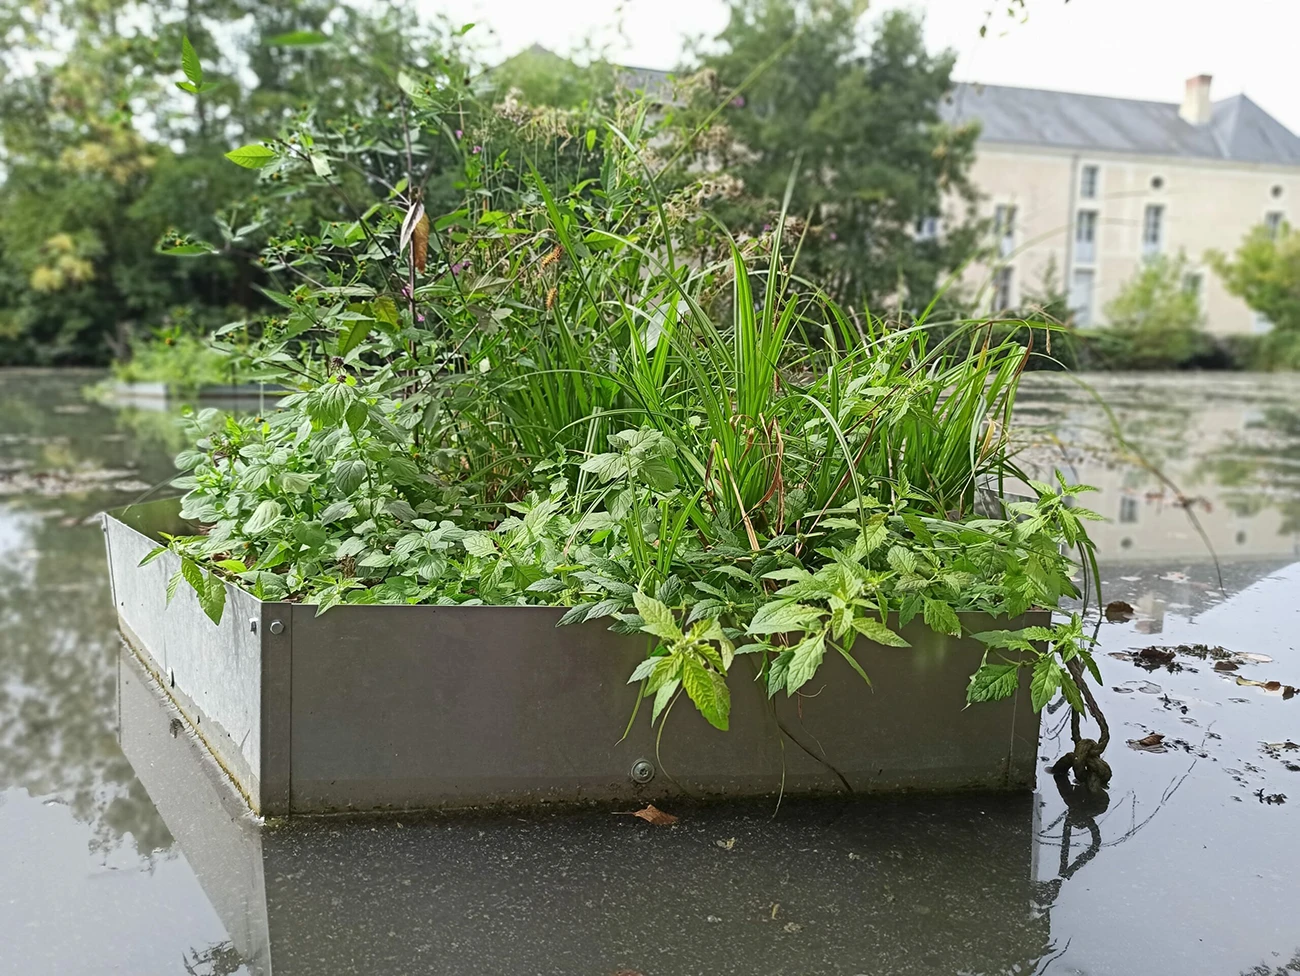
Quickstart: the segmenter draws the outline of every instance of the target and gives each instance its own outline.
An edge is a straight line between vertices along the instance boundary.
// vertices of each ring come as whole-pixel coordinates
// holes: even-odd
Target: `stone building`
[[[982,289],[992,309],[1016,308],[1024,297],[1042,293],[1043,278],[1051,271],[1082,326],[1104,324],[1104,308],[1148,257],[1184,253],[1190,263],[1184,286],[1200,293],[1209,332],[1224,335],[1266,331],[1270,324],[1227,293],[1204,259],[1208,250],[1232,251],[1249,230],[1263,223],[1275,231],[1300,215],[1300,139],[1243,94],[1213,102],[1209,74],[1189,79],[1181,105],[1010,87],[959,84],[950,95],[944,110],[951,123],[978,122],[982,129],[971,177],[984,195],[981,212],[991,220],[998,258],[990,265],[969,269],[967,283]]]

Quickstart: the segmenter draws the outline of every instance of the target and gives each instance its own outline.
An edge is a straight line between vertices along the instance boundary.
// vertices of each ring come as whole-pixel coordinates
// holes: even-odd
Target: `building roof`
[[[1213,103],[1211,122],[1198,127],[1180,118],[1178,104],[989,85],[964,83],[956,85],[941,110],[950,123],[981,122],[981,140],[1080,150],[1102,150],[1138,154],[1223,160],[1300,167],[1300,138],[1242,94]]]

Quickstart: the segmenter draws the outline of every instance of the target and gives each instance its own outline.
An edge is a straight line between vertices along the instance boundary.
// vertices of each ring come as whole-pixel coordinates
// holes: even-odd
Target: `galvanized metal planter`
[[[923,800],[809,803],[786,799],[775,818],[771,800],[704,810],[676,800],[670,807],[683,821],[669,829],[606,813],[410,816],[353,822],[300,817],[269,825],[252,816],[131,652],[121,651],[118,691],[120,745],[211,903],[239,957],[218,970],[260,976],[408,976],[483,976],[611,973],[614,966],[651,974],[764,974],[1030,972],[1050,940],[1051,917],[1035,879],[1039,847],[1038,796],[1028,793]]]
[[[644,639],[613,635],[598,623],[556,629],[562,610],[526,607],[342,606],[317,617],[315,607],[263,602],[231,586],[222,623],[214,627],[185,586],[167,606],[166,581],[178,566],[171,553],[140,567],[160,531],[179,531],[176,502],[157,502],[104,516],[110,573],[122,634],[246,797],[252,809],[264,815],[601,801],[633,802],[684,794],[722,797],[814,792],[1032,788],[1035,778],[1039,718],[1030,707],[1027,682],[1007,701],[965,708],[965,686],[983,651],[977,641],[938,636],[917,620],[902,630],[912,648],[889,648],[858,640],[853,652],[873,681],[869,689],[837,655],[828,658],[809,697],[769,702],[757,683],[734,679],[730,732],[717,732],[685,705],[672,711],[660,741],[643,714],[623,736],[638,694],[626,677],[647,651]],[[995,622],[972,615],[967,630],[991,629]],[[1025,622],[1047,624],[1048,613],[1035,613]]]

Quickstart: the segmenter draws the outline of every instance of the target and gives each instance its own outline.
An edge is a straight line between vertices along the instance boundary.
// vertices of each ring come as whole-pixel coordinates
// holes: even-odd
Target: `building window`
[[[1093,270],[1075,269],[1071,279],[1069,296],[1069,307],[1074,314],[1075,324],[1079,327],[1089,327],[1092,323],[1092,311],[1095,276]]]
[[[1284,190],[1282,185],[1278,184],[1273,186],[1271,189],[1271,196],[1275,199],[1279,199],[1283,196]]]
[[[1136,498],[1131,496],[1121,496],[1120,503],[1119,521],[1122,523],[1135,523],[1138,519],[1138,503]]]
[[[1183,277],[1182,286],[1184,293],[1197,298],[1201,296],[1203,284],[1203,273],[1194,271],[1186,273]]]
[[[1095,165],[1087,165],[1082,168],[1080,183],[1080,196],[1084,199],[1096,199],[1097,195],[1099,178],[1099,167]]]
[[[1271,239],[1276,240],[1281,234],[1286,215],[1279,211],[1271,211],[1266,214],[1265,219],[1265,225]]]
[[[1077,214],[1075,240],[1075,253],[1074,258],[1076,263],[1091,264],[1095,262],[1096,256],[1096,242],[1097,212],[1092,210],[1080,210]]]
[[[938,239],[939,223],[938,217],[930,216],[919,218],[916,225],[916,240],[927,241]]]
[[[1143,257],[1150,258],[1156,256],[1161,252],[1163,240],[1164,205],[1152,204],[1146,206],[1145,210],[1143,228],[1142,247]]]
[[[994,236],[998,242],[999,254],[1004,257],[1008,256],[1014,251],[1015,231],[1015,224],[1017,213],[1017,209],[1014,205],[1000,204],[995,207],[994,222]]]
[[[1150,185],[1153,190],[1161,190],[1165,184],[1165,179],[1161,176],[1158,175],[1151,178]]]
[[[996,313],[1011,309],[1013,305],[1012,289],[1013,285],[1013,269],[1009,266],[1000,267],[995,275],[992,307],[992,311]]]

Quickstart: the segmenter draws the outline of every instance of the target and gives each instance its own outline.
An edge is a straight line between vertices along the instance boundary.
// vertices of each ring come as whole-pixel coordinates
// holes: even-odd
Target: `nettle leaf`
[[[878,620],[871,617],[858,617],[853,620],[852,626],[855,630],[869,640],[886,646],[909,647],[910,643]]]
[[[201,62],[187,35],[183,35],[181,61],[182,70],[189,82],[196,87],[202,85],[203,77]]]
[[[568,588],[566,583],[561,578],[555,577],[546,577],[533,583],[527,587],[527,592],[542,593],[551,593],[560,592]]]
[[[674,678],[661,685],[656,693],[651,718],[652,724],[658,720],[661,714],[671,701],[681,685],[681,679]]]
[[[580,470],[593,474],[602,482],[608,482],[617,478],[625,476],[629,473],[629,462],[625,455],[618,453],[603,453],[587,459],[580,465]]]
[[[648,678],[658,665],[666,659],[661,656],[652,656],[639,663],[632,673],[628,680],[629,684],[636,683]]]
[[[485,533],[474,532],[466,534],[461,543],[466,552],[473,556],[486,558],[497,554],[497,548],[495,542]]]
[[[890,567],[899,572],[913,574],[917,572],[918,562],[916,554],[896,544],[888,552],[886,558]]]
[[[260,503],[243,527],[244,532],[248,535],[253,536],[261,535],[271,528],[280,519],[282,512],[282,507],[278,502],[269,499]]]
[[[1061,686],[1061,667],[1053,656],[1044,655],[1035,662],[1031,679],[1031,700],[1034,711],[1039,711],[1052,700],[1056,692]]]
[[[769,663],[767,678],[767,689],[769,699],[786,686],[790,664],[795,654],[792,650],[785,650]]]
[[[351,557],[356,555],[363,551],[366,547],[366,541],[362,538],[358,536],[352,536],[339,543],[334,555],[336,559],[342,559]]]
[[[707,721],[717,729],[727,731],[729,722],[730,700],[729,689],[721,675],[707,669],[692,655],[686,655],[682,663],[682,684],[687,694]]]
[[[247,169],[261,169],[278,158],[274,151],[264,146],[256,144],[250,144],[230,151],[225,154],[226,158],[240,166]]]
[[[819,622],[823,611],[803,604],[780,601],[774,601],[763,605],[755,614],[746,629],[746,633],[757,636],[784,633],[790,633],[807,630]]]
[[[641,630],[645,632],[669,641],[682,641],[684,637],[671,610],[663,603],[637,590],[633,594],[633,601],[644,622]]]
[[[924,598],[923,616],[926,623],[931,629],[937,632],[961,637],[961,623],[956,613],[947,603],[931,598]]]
[[[603,617],[611,616],[621,611],[624,606],[623,601],[614,599],[605,599],[593,605],[584,617],[584,622],[597,619]]]
[[[971,677],[967,690],[967,700],[971,703],[993,701],[1008,698],[1016,692],[1019,682],[1018,674],[1019,664],[992,664],[985,662]]]
[[[809,681],[813,677],[823,660],[825,649],[825,632],[820,630],[817,634],[807,637],[793,648],[793,656],[789,663],[786,683],[787,691],[792,694]]]

